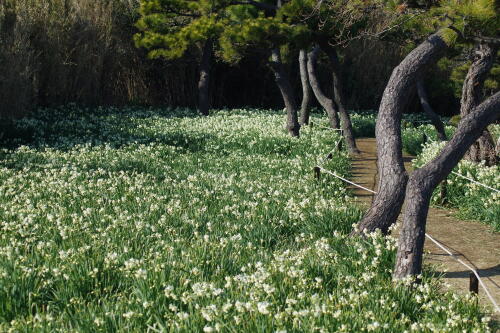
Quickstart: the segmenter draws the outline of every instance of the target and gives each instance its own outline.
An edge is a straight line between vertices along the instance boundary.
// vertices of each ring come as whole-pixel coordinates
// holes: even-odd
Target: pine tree
[[[495,0],[473,0],[467,1],[449,0],[440,7],[430,9],[428,17],[438,31],[427,38],[406,57],[394,71],[384,94],[379,111],[376,130],[378,150],[379,184],[377,194],[369,211],[360,224],[362,229],[369,230],[380,229],[386,233],[388,227],[395,222],[405,199],[406,201],[403,225],[400,233],[394,277],[398,279],[411,275],[416,276],[421,273],[426,221],[431,195],[438,184],[447,177],[469,148],[482,134],[486,127],[499,118],[500,91],[483,101],[477,98],[468,82],[463,88],[471,98],[465,97],[466,103],[471,105],[468,113],[458,125],[458,129],[438,156],[408,177],[403,162],[401,142],[401,116],[407,105],[407,94],[415,85],[424,70],[444,55],[446,50],[462,43],[478,43],[486,46],[482,52],[484,62],[479,60],[476,73],[483,73],[491,69],[491,61],[497,53],[490,50],[498,45],[498,33],[500,18],[498,5]],[[475,79],[470,82],[480,82]]]
[[[269,66],[274,74],[276,83],[281,93],[287,112],[287,118],[286,127],[291,136],[299,137],[300,125],[298,119],[298,103],[283,60],[282,51],[287,48],[298,48],[310,38],[311,31],[303,24],[294,24],[286,18],[286,8],[290,2],[285,4],[278,0],[273,4],[266,2],[249,1],[246,10],[232,11],[231,19],[221,37],[220,42],[225,59],[230,62],[237,62],[248,50],[257,48],[266,50],[269,55]]]
[[[225,9],[229,1],[203,0],[199,1],[177,0],[140,0],[140,18],[136,25],[140,32],[134,36],[136,47],[143,47],[149,50],[148,54],[149,58],[160,58],[173,59],[181,57],[192,47],[196,48],[201,52],[199,71],[199,112],[203,115],[208,115],[210,104],[209,92],[210,74],[213,58],[214,43],[224,27]]]

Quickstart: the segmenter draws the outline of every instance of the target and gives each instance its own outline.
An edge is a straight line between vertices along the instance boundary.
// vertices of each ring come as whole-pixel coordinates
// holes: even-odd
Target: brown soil
[[[458,257],[476,269],[495,300],[500,303],[500,233],[492,233],[491,228],[476,221],[462,221],[453,217],[454,212],[450,210],[430,208],[427,222],[427,233],[444,245]],[[425,248],[426,252],[424,263],[431,264],[437,268],[438,274],[442,274],[446,283],[453,289],[461,293],[466,293],[469,289],[469,270],[431,242],[426,239]],[[376,141],[372,138],[362,138],[357,140],[357,144],[362,153],[353,159],[353,181],[370,189],[376,189],[377,170]],[[373,195],[361,189],[353,188],[356,197],[364,204],[368,206],[371,202]],[[479,292],[479,299],[481,303],[491,309],[491,304],[481,286]],[[405,156],[405,169],[410,170],[411,156]],[[495,320],[500,320],[500,313],[492,314]]]

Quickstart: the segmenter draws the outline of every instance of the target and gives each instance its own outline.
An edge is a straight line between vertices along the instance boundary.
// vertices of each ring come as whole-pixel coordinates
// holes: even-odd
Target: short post
[[[330,153],[327,155],[327,159],[333,159],[333,155],[334,154]]]
[[[314,172],[314,175],[315,179],[319,180],[320,178],[321,171],[320,167],[317,166],[313,168]]]
[[[476,276],[473,272],[471,272],[469,278],[469,291],[472,293],[478,294],[479,288],[479,282]]]
[[[343,148],[343,144],[342,140],[339,140],[338,143],[338,149],[340,152]]]

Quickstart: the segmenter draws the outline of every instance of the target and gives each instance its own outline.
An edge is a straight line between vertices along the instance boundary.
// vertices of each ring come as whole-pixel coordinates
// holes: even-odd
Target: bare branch
[[[265,3],[258,2],[253,0],[247,0],[243,1],[233,1],[229,4],[232,5],[251,5],[260,9],[274,11],[278,10],[277,9],[277,7],[273,5]]]
[[[479,36],[475,36],[471,39],[479,43],[483,43],[493,45],[500,45],[500,38],[488,37]]]

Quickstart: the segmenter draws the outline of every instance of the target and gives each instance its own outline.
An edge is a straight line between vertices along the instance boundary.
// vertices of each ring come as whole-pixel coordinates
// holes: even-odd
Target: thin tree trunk
[[[305,50],[301,48],[299,55],[299,63],[300,73],[302,88],[303,95],[302,96],[302,100],[300,114],[300,122],[299,120],[300,125],[309,125],[310,113],[309,105],[311,98],[311,87],[309,81],[307,69],[307,54]]]
[[[448,46],[437,32],[429,37],[409,54],[405,58],[394,70],[383,95],[377,119],[376,128],[378,167],[378,189],[371,206],[352,234],[361,234],[365,231],[370,232],[380,229],[384,234],[388,233],[389,227],[395,223],[400,212],[404,199],[408,176],[403,164],[401,130],[401,117],[408,104],[408,95],[414,87],[417,79],[426,68],[437,61],[442,55]]]
[[[460,115],[463,119],[467,115],[481,102],[483,91],[484,82],[493,65],[497,52],[497,48],[486,44],[479,44],[476,49],[475,56],[464,81],[462,92]],[[466,154],[465,158],[471,161],[476,162],[486,161],[486,165],[494,165],[498,163],[498,159],[496,155],[494,141],[487,128],[485,129],[482,136],[474,143]]]
[[[351,154],[359,154],[360,152],[356,145],[354,137],[351,119],[349,114],[345,106],[346,105],[343,87],[340,70],[340,64],[337,53],[335,49],[331,47],[322,48],[327,54],[329,58],[331,66],[333,79],[334,95],[334,99],[339,111],[343,133],[346,143],[348,150]]]
[[[498,164],[498,159],[493,137],[492,136],[488,129],[485,129],[482,134],[474,144],[470,148],[466,154],[465,159],[478,163],[485,160],[485,165],[490,166]]]
[[[210,104],[209,88],[210,86],[210,72],[212,63],[213,49],[213,42],[210,38],[205,42],[202,53],[202,57],[200,65],[200,69],[198,87],[199,99],[199,103],[198,107],[201,114],[206,116],[209,114]]]
[[[421,168],[413,172],[408,183],[406,194],[406,201],[403,225],[400,235],[395,269],[393,275],[397,280],[411,275],[417,275],[421,273],[423,248],[424,247],[426,222],[430,201],[433,191],[440,182],[445,179],[462,158],[469,148],[477,139],[488,125],[500,117],[500,92],[497,92],[466,116],[460,124],[456,132],[438,156]]]
[[[447,139],[443,122],[442,121],[438,114],[435,113],[430,105],[422,77],[417,80],[417,90],[420,101],[424,112],[431,121],[437,132],[438,139],[441,141],[446,141]]]
[[[323,92],[320,85],[316,72],[316,67],[318,54],[321,49],[316,45],[308,55],[307,66],[310,84],[316,98],[321,105],[325,110],[328,116],[330,125],[332,128],[337,129],[339,128],[339,123],[337,111],[334,104],[333,100],[327,97]]]
[[[294,92],[287,74],[282,62],[279,48],[273,48],[271,51],[271,61],[270,65],[275,77],[275,81],[279,88],[283,98],[287,112],[287,124],[286,122],[287,129],[290,135],[294,137],[298,137],[300,130],[300,125],[298,121],[298,115],[295,96]]]

